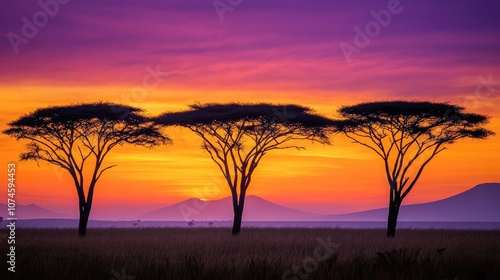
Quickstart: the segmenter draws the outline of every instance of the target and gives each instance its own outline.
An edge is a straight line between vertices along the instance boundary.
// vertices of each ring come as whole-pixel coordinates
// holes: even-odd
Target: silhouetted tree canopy
[[[488,117],[482,115],[464,112],[464,107],[443,103],[396,101],[387,102],[374,102],[342,107],[337,111],[344,118],[336,124],[338,131],[342,132],[356,143],[363,145],[378,154],[384,161],[385,172],[390,186],[390,196],[388,230],[388,236],[394,236],[399,207],[402,201],[415,185],[425,167],[436,155],[444,150],[446,145],[463,138],[485,139],[494,133],[482,127],[488,122]]]
[[[196,104],[190,105],[190,110],[178,112],[165,113],[158,118],[157,122],[164,125],[192,126],[211,125],[215,123],[226,123],[231,124],[245,120],[249,125],[245,126],[249,130],[252,126],[253,122],[278,124],[285,125],[289,127],[294,126],[301,128],[304,133],[307,130],[320,133],[326,131],[333,121],[313,113],[312,109],[302,106],[292,104],[278,105],[262,103],[258,104],[252,104],[230,103],[227,104],[213,103],[207,104]],[[328,142],[328,136],[321,134],[319,135],[315,134],[315,137],[321,137],[323,141]]]
[[[232,195],[235,218],[233,226],[233,234],[239,234],[246,191],[250,183],[253,173],[263,156],[271,150],[293,148],[304,149],[296,143],[299,139],[329,144],[328,134],[332,128],[334,121],[316,114],[309,108],[296,105],[248,104],[228,103],[230,104],[203,104],[191,105],[189,110],[180,112],[166,113],[157,118],[156,122],[163,125],[175,125],[188,128],[203,139],[203,147],[217,165],[226,179]]]
[[[493,133],[479,126],[488,123],[488,117],[477,114],[463,112],[464,108],[459,106],[442,103],[397,101],[391,102],[381,102],[363,103],[358,105],[342,107],[339,111],[340,115],[346,119],[343,122],[338,124],[342,131],[354,131],[360,127],[377,125],[384,129],[393,128],[400,129],[415,135],[424,135],[429,133],[435,137],[438,137],[440,142],[445,143],[451,143],[457,139],[466,138],[475,138],[482,139]],[[443,134],[435,135],[440,132],[446,132]]]
[[[74,181],[79,198],[80,220],[79,235],[85,235],[88,217],[91,208],[95,184],[104,172],[115,165],[103,166],[105,156],[117,145],[130,144],[148,147],[171,142],[171,140],[160,133],[158,125],[142,114],[142,110],[134,107],[110,103],[89,103],[66,106],[55,106],[39,109],[8,124],[10,128],[4,131],[4,133],[19,140],[23,139],[28,140],[27,151],[20,155],[21,160],[45,161],[60,167],[68,171]],[[92,167],[88,182],[87,195],[84,189],[84,168],[87,162]]]
[[[166,141],[166,139],[158,130],[148,117],[142,115],[142,109],[129,106],[121,105],[110,103],[91,103],[66,106],[56,106],[39,109],[8,124],[10,128],[2,132],[17,139],[24,138],[34,140],[30,138],[39,138],[43,135],[58,139],[63,136],[67,140],[76,140],[78,136],[84,136],[90,133],[84,133],[88,129],[97,134],[107,134],[108,138],[102,139],[111,142],[136,144],[150,147],[159,144],[158,141]],[[64,134],[77,130],[83,132],[77,135]],[[99,125],[102,130],[97,132]],[[118,137],[113,140],[113,136]]]

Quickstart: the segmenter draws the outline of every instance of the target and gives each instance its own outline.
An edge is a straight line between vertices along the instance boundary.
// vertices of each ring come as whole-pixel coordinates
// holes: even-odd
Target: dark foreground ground
[[[0,279],[114,279],[118,280],[161,279],[441,279],[500,279],[500,231],[444,230],[399,230],[395,239],[387,240],[383,230],[353,229],[282,229],[244,228],[238,237],[231,236],[228,228],[180,228],[90,229],[85,238],[77,238],[75,229],[21,229],[16,229],[16,273],[9,272],[7,262],[8,247],[5,237],[6,230],[1,229]]]

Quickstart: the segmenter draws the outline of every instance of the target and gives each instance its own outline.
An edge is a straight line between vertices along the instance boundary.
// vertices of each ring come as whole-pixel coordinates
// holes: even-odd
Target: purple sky
[[[353,54],[348,64],[339,46],[342,41],[353,45],[355,25],[364,28],[373,18],[370,12],[385,9],[390,1],[244,1],[231,12],[224,13],[224,21],[221,21],[211,1],[91,1],[73,1],[60,6],[59,12],[26,44],[19,44],[19,54],[15,54],[7,36],[10,31],[21,36],[22,16],[30,19],[40,8],[36,1],[2,1],[1,6],[0,31],[4,36],[0,43],[1,83],[12,83],[19,81],[78,84],[123,84],[143,69],[145,65],[162,65],[162,69],[176,75],[174,83],[210,88],[281,89],[368,91],[381,91],[411,97],[426,94],[430,96],[454,94],[470,84],[457,84],[457,77],[463,77],[471,74],[498,73],[500,41],[498,16],[500,5],[499,1],[400,1],[401,12],[392,16],[390,23],[358,54]]]

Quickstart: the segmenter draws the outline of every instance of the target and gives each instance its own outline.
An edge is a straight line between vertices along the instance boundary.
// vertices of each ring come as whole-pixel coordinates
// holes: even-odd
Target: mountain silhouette
[[[478,185],[471,189],[445,199],[432,202],[400,206],[399,221],[438,221],[461,222],[500,222],[500,183],[487,183]],[[242,220],[249,221],[387,221],[388,209],[384,208],[352,213],[333,215],[322,215],[300,211],[273,203],[256,196],[248,196],[245,203],[245,209]],[[231,198],[227,197],[219,200],[204,201],[194,198],[139,216],[141,220],[162,221],[214,221],[233,220]]]
[[[460,222],[500,222],[500,183],[485,183],[448,198],[432,202],[400,206],[399,221]],[[332,215],[323,215],[301,211],[288,207],[282,206],[250,194],[246,198],[243,221],[387,221],[388,208],[382,208],[360,212]],[[232,221],[233,217],[231,197],[227,197],[222,199],[210,201],[204,201],[194,198],[135,217],[130,217],[131,220],[138,219],[146,221]],[[16,218],[21,219],[70,219],[74,217],[52,211],[34,204],[27,205],[16,205]],[[6,204],[0,204],[0,215],[5,219],[9,217]]]
[[[193,220],[198,221],[221,221],[233,219],[232,204],[231,197],[227,197],[222,199],[210,201],[203,201],[197,198],[192,198],[182,202],[139,216],[140,220],[145,220],[156,221],[160,220],[173,221],[189,221]],[[276,204],[253,195],[248,195],[245,200],[245,210],[243,214],[243,220],[248,221],[294,221],[307,220],[319,215],[301,211]]]
[[[27,205],[16,205],[15,210],[15,217],[19,219],[64,219],[73,218],[71,216],[55,212],[49,210],[34,204],[29,204]],[[11,217],[8,212],[8,206],[5,204],[0,204],[0,216],[4,217],[4,219]]]
[[[400,206],[398,221],[439,221],[462,222],[500,222],[500,183],[486,183],[478,185],[473,188],[461,193],[448,198],[432,202]],[[327,215],[322,217],[321,220],[343,221],[383,221],[387,220],[388,208],[381,208],[367,211],[336,215]]]

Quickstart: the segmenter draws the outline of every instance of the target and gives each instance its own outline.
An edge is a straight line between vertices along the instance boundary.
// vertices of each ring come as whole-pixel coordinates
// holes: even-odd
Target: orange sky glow
[[[271,6],[269,12],[257,4],[247,9],[242,6],[221,21],[210,5],[194,9],[186,3],[166,3],[144,4],[126,1],[110,15],[107,4],[71,3],[61,8],[61,13],[15,54],[7,38],[0,43],[0,130],[7,129],[7,123],[38,108],[87,102],[105,101],[140,107],[149,115],[185,109],[189,104],[212,102],[249,102],[294,103],[310,107],[326,117],[337,117],[336,111],[340,106],[372,101],[399,100],[447,102],[465,107],[467,111],[491,116],[490,123],[485,127],[497,133],[486,140],[464,140],[452,145],[432,161],[404,204],[433,201],[459,193],[481,183],[500,181],[500,67],[498,27],[484,20],[489,7],[474,7],[485,11],[466,11],[450,5],[429,9],[425,3],[407,3],[402,16],[394,17],[393,22],[347,63],[339,47],[341,41],[352,42],[354,34],[353,27],[368,22],[371,9],[382,9],[375,4],[353,5],[348,11],[327,2],[306,7],[292,6],[288,9]],[[374,153],[340,135],[334,135],[331,146],[303,143],[307,150],[278,150],[266,155],[257,169],[248,192],[282,205],[316,213],[342,213],[387,206],[389,192],[381,159]],[[106,163],[119,165],[105,173],[97,184],[91,218],[132,217],[194,197],[210,200],[229,196],[230,192],[216,166],[201,147],[201,140],[191,132],[180,128],[168,128],[163,130],[175,143],[150,150],[141,147],[125,146],[114,149],[106,159]],[[43,162],[19,162],[19,155],[27,143],[0,134],[1,166],[5,167],[0,174],[2,203],[6,202],[7,163],[17,162],[17,204],[38,204],[57,212],[77,215],[77,195],[70,177],[62,170]],[[18,19],[37,10],[36,1],[27,5],[7,4],[11,12],[2,21],[0,32],[20,32],[22,22]],[[470,26],[462,29],[463,19],[470,18]],[[159,73],[156,79],[147,78],[151,71]],[[426,14],[431,10],[442,13],[434,16]],[[423,16],[430,21],[414,23]]]
[[[320,144],[303,143],[307,150],[292,150],[274,151],[264,158],[256,172],[248,193],[263,197],[277,203],[307,211],[321,213],[337,213],[368,209],[385,206],[387,199],[387,185],[380,157],[365,148],[354,144],[341,135],[334,135],[331,147]],[[163,146],[152,149],[131,146],[117,147],[106,159],[107,164],[119,164],[116,168],[106,172],[96,188],[94,211],[97,218],[113,217],[126,211],[138,214],[194,197],[210,200],[229,196],[229,190],[216,166],[201,147],[201,140],[189,131],[178,128],[166,128],[164,132],[174,140],[174,145]],[[424,202],[444,198],[468,189],[479,183],[499,181],[499,176],[497,160],[500,156],[498,135],[484,141],[465,140],[451,146],[431,163],[405,203]],[[65,213],[76,214],[77,197],[71,178],[63,170],[43,162],[18,162],[18,156],[27,142],[18,142],[1,134],[3,166],[15,161],[18,165],[17,176],[18,203],[25,204],[33,203]],[[98,101],[114,101],[127,91],[123,88],[107,87],[96,89],[57,87],[52,86],[30,87],[17,86],[10,88],[2,94],[2,104],[13,104],[4,109],[0,128],[5,130],[7,122],[40,107]],[[231,101],[249,101],[245,95],[260,96],[256,101],[281,103],[288,102],[301,104],[316,108],[318,113],[332,117],[340,104],[354,104],[361,101],[380,100],[374,96],[368,96],[348,102],[342,98],[334,98],[329,102],[305,97],[301,99],[285,98],[267,98],[267,93],[241,93],[237,100],[211,90],[196,99],[189,97],[180,99],[177,94],[173,94],[174,102],[170,101],[169,89],[157,88],[140,101],[127,103],[145,109],[148,114],[154,115],[166,111],[182,109],[192,102]],[[500,132],[500,110],[492,108],[486,103],[474,111],[487,112],[493,118],[487,128]],[[44,95],[39,92],[49,92],[53,94]],[[7,191],[1,190],[1,194],[5,196]],[[6,174],[1,175],[6,182]]]

